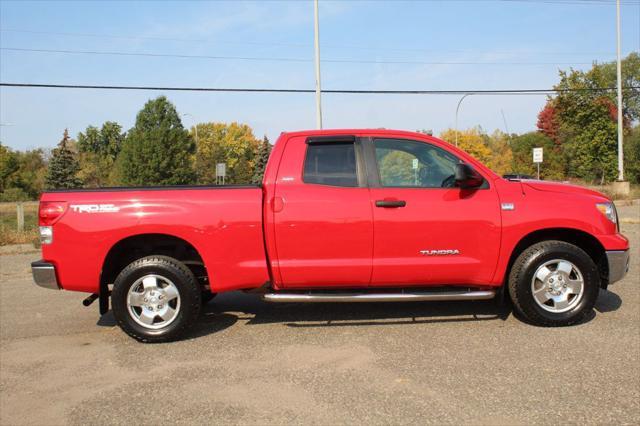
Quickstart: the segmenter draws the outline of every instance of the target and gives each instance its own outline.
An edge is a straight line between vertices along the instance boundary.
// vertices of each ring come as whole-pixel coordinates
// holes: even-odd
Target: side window
[[[437,147],[426,143],[414,141],[389,139],[376,139],[374,143],[377,163],[379,172],[380,184],[384,187],[410,187],[437,188],[454,187],[455,167],[460,161],[457,157]]]
[[[310,183],[336,186],[351,187],[358,187],[356,156],[354,143],[329,142],[320,144],[316,143],[308,145],[304,165],[303,182]]]

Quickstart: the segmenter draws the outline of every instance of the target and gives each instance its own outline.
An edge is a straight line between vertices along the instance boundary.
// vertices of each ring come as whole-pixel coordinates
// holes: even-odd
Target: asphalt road
[[[31,283],[29,264],[38,254],[0,255],[0,425],[37,424],[347,424],[640,424],[640,224],[623,224],[623,232],[632,239],[632,272],[623,280],[600,294],[595,311],[585,323],[572,327],[549,329],[525,325],[507,311],[500,311],[490,302],[378,304],[269,305],[252,296],[236,293],[220,296],[208,305],[201,321],[188,339],[170,344],[144,345],[129,338],[116,327],[110,313],[99,320],[96,305],[86,309],[80,304],[84,295],[40,289]]]

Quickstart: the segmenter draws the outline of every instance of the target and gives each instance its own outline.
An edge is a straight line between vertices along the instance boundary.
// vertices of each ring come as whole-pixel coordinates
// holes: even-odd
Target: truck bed
[[[59,282],[63,289],[97,293],[101,270],[95,265],[103,265],[110,251],[117,245],[142,235],[161,235],[186,241],[193,247],[209,271],[216,271],[209,276],[212,292],[259,286],[269,279],[263,240],[262,213],[262,189],[257,186],[176,186],[172,187],[108,188],[48,191],[42,194],[41,202],[66,202],[66,211],[54,226],[54,244],[43,245],[43,260],[52,260],[56,266]]]
[[[261,184],[236,185],[232,184],[230,185],[180,185],[158,186],[119,186],[109,187],[87,188],[59,189],[50,189],[43,192],[44,193],[69,193],[102,192],[140,191],[160,191],[183,190],[198,190],[221,189],[251,189],[260,188]]]

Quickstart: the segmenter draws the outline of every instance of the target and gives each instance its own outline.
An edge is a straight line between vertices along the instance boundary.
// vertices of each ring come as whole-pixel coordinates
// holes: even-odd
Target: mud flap
[[[99,295],[99,312],[101,316],[105,314],[109,311],[109,300],[111,293],[107,283],[103,283],[101,279]]]

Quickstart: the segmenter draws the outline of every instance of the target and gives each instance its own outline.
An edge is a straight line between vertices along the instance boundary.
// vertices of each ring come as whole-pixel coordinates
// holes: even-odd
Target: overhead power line
[[[199,55],[176,54],[145,52],[100,51],[86,50],[41,49],[9,47],[1,47],[0,50],[9,51],[43,53],[103,55],[112,56],[155,57],[162,57],[196,59],[231,60],[259,61],[272,62],[298,62],[305,63],[312,62],[314,59],[285,57],[269,57],[235,56]],[[591,65],[593,62],[504,62],[472,61],[423,61],[401,60],[371,60],[349,59],[323,59],[322,63],[349,63],[372,64],[402,64],[425,65],[524,65],[528,66],[533,65]]]
[[[2,28],[0,32],[32,34],[41,35],[54,35],[58,36],[81,37],[104,38],[129,39],[144,40],[169,41],[190,42],[204,42],[208,40],[200,39],[174,38],[168,37],[146,36],[139,35],[131,36],[133,35],[111,34],[89,33],[79,32],[81,33],[71,32],[48,31],[21,29],[6,29]]]
[[[80,89],[119,90],[139,90],[172,91],[213,92],[277,93],[315,93],[315,89],[258,88],[227,88],[193,87],[148,86],[102,85],[58,84],[18,83],[11,83],[1,82],[0,87],[37,88]],[[442,95],[465,94],[471,93],[481,95],[547,95],[572,92],[600,92],[615,91],[616,87],[608,87],[604,88],[560,89],[507,89],[485,90],[365,90],[343,89],[323,89],[321,93],[334,94],[368,94],[397,95]],[[640,89],[640,86],[629,86],[624,89]]]
[[[614,5],[616,0],[492,0],[494,1],[517,3],[538,3],[560,5]],[[621,4],[626,5],[636,5],[640,4],[639,0],[621,0]],[[456,1],[468,1],[466,0],[453,0]],[[491,0],[485,0],[490,2]],[[430,1],[432,0],[425,0]]]
[[[65,32],[1,28],[0,32],[11,33],[18,33],[72,37],[110,38],[130,40],[171,41],[195,43],[207,43],[211,45],[240,45],[259,46],[313,48],[313,43],[307,43],[267,41],[236,40],[212,38],[206,39],[187,39],[143,36],[132,34],[118,34]],[[367,46],[364,45],[321,43],[321,48],[373,51],[405,52],[412,53],[420,52],[427,53],[471,53],[480,54],[484,53],[497,54],[525,54],[548,55],[613,55],[614,51],[570,52],[556,51],[552,52],[538,51],[506,50],[492,50],[484,52],[476,48],[458,49],[428,49],[413,47]]]

